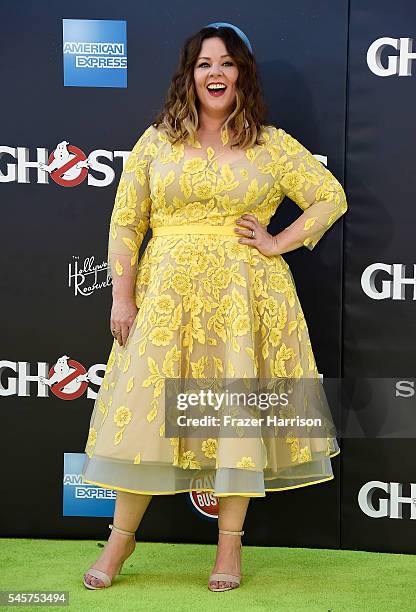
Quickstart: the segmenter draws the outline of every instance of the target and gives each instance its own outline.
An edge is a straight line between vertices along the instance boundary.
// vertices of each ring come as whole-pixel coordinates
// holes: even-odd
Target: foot
[[[102,553],[96,562],[91,568],[100,570],[106,573],[112,581],[118,570],[120,564],[132,554],[136,545],[135,537],[119,533],[115,531],[112,531]],[[104,583],[101,579],[93,577],[87,571],[84,575],[85,581],[92,586],[104,588]]]
[[[212,573],[227,573],[238,576],[241,572],[241,536],[220,533],[218,543],[215,564]],[[235,587],[239,585],[235,582],[214,580],[209,582],[209,587],[214,590],[219,588],[230,587]]]

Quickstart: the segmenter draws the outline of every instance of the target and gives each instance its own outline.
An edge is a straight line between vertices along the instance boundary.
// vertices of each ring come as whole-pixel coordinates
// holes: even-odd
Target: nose
[[[219,64],[213,63],[209,71],[209,74],[210,76],[215,75],[222,75],[222,70]]]

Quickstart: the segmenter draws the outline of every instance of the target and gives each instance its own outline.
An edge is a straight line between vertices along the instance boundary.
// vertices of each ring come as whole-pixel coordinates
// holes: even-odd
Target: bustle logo
[[[111,151],[103,149],[95,149],[87,156],[82,149],[64,140],[57,144],[55,149],[49,154],[46,148],[37,147],[37,160],[30,160],[29,148],[19,147],[0,146],[0,159],[8,155],[15,159],[17,163],[6,163],[6,172],[0,171],[0,183],[14,182],[21,183],[30,183],[30,169],[37,169],[37,184],[49,184],[49,175],[55,183],[64,187],[76,187],[86,179],[89,186],[104,187],[111,185],[115,178],[115,172],[113,168],[98,159],[103,158],[113,162],[117,158],[122,158],[123,166],[131,151]],[[102,174],[104,178],[97,178],[91,174],[89,170]]]
[[[398,77],[412,76],[412,63],[416,58],[416,52],[413,51],[413,39],[408,37],[395,38],[389,37],[382,37],[374,41],[369,47],[367,53],[367,64],[372,73],[379,77],[400,76]],[[382,56],[385,49],[388,53],[386,57],[387,61],[387,65],[383,65],[382,60]],[[397,53],[393,54],[389,53],[393,48]]]
[[[388,264],[377,262],[366,267],[361,277],[361,286],[365,294],[370,298],[374,300],[382,300],[386,299],[397,300],[406,300],[406,285],[413,286],[413,300],[416,300],[416,265],[413,264],[413,274],[406,276],[406,264]]]
[[[365,483],[361,488],[358,494],[358,504],[363,513],[372,518],[382,518],[403,519],[403,508],[405,504],[410,506],[410,519],[416,519],[416,483],[410,483],[410,497],[402,495],[403,484],[398,482],[384,482],[375,480]],[[377,491],[381,491],[389,496],[387,497],[381,497],[377,503],[377,508],[373,502],[373,496]]]
[[[20,397],[30,397],[30,384],[37,384],[37,397],[48,397],[50,391],[58,398],[64,400],[75,400],[87,391],[86,398],[96,400],[97,392],[93,391],[88,383],[101,385],[107,364],[96,364],[90,367],[87,371],[81,363],[71,358],[67,355],[60,356],[53,367],[44,362],[38,363],[38,374],[30,374],[30,364],[26,362],[13,362],[4,360],[0,361],[0,375],[6,383],[5,387],[0,381],[0,396],[18,395]],[[12,372],[18,376],[7,376],[7,372]],[[104,373],[102,377],[98,375],[99,370]]]
[[[209,520],[214,520],[218,518],[218,513],[219,509],[218,498],[214,495],[212,491],[203,490],[203,488],[213,489],[213,481],[211,477],[196,476],[190,480],[190,489],[194,489],[189,492],[189,502],[193,511],[197,513],[202,518]]]

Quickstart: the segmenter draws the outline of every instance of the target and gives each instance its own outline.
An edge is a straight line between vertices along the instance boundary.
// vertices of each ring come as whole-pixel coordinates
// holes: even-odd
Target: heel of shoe
[[[117,527],[112,524],[109,524],[109,528],[114,531],[120,533],[124,535],[133,536],[134,540],[136,532],[121,529]],[[120,564],[117,574],[119,575],[122,574],[122,571],[125,560]]]
[[[242,575],[234,575],[226,573],[218,572],[210,575],[208,583],[208,590],[215,592],[220,592],[234,589],[239,587],[241,581]],[[225,587],[219,588],[213,588],[210,586],[211,582],[219,582],[221,581],[234,583],[234,586]],[[234,531],[230,530],[218,529],[219,533],[231,535],[236,535],[240,536],[244,535],[244,531]],[[242,548],[242,544],[240,541],[240,555]]]
[[[112,586],[112,581],[108,575],[103,571],[91,568],[84,574],[83,581],[84,586],[89,589],[98,589],[107,588]],[[86,582],[85,575],[89,574],[94,577],[101,580],[104,584],[104,586],[94,586]],[[108,524],[110,529],[127,536],[131,536],[135,539],[136,532],[134,532],[118,528],[112,524]],[[125,559],[120,565],[116,574],[121,574]]]

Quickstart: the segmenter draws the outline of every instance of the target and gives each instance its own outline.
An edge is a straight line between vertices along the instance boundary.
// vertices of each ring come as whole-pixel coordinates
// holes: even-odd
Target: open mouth
[[[212,97],[219,97],[225,94],[226,86],[222,84],[215,84],[213,85],[208,85],[207,89],[209,93]]]

